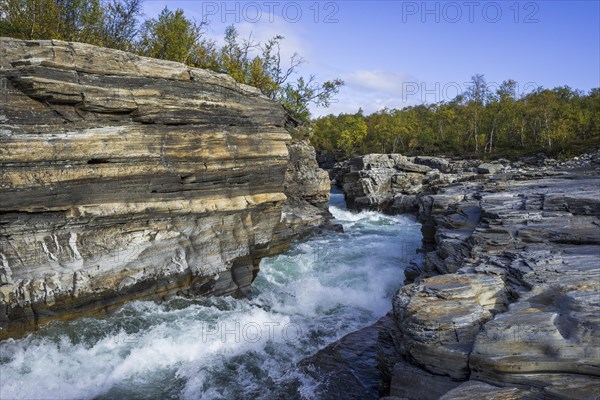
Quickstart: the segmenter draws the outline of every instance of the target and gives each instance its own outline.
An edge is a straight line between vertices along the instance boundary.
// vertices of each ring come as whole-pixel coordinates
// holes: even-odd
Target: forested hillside
[[[345,82],[337,78],[320,84],[314,75],[305,77],[297,75],[298,67],[305,61],[297,53],[289,59],[281,59],[282,36],[275,36],[263,44],[241,37],[233,24],[225,29],[223,46],[206,35],[206,22],[189,19],[180,8],[174,11],[165,8],[156,18],[143,19],[142,0],[0,0],[0,35],[24,39],[55,39],[88,43],[133,52],[145,56],[181,62],[193,66],[229,74],[238,82],[258,87],[264,94],[281,103],[292,116],[303,124],[295,134],[309,137],[317,150],[326,150],[342,157],[368,153],[441,154],[489,158],[511,157],[540,152],[557,156],[571,155],[600,145],[600,89],[596,88],[587,93],[564,86],[552,89],[540,88],[524,93],[517,93],[517,82],[509,79],[492,91],[482,75],[474,75],[466,92],[449,101],[412,106],[401,109],[386,109],[364,116],[361,110],[354,114],[330,115],[311,121],[310,105],[327,107]]]
[[[587,150],[600,144],[600,89],[594,89],[586,93],[565,86],[552,89],[538,88],[532,92],[520,95],[516,93],[517,82],[510,80],[506,81],[495,91],[490,91],[482,75],[475,75],[467,91],[451,101],[428,105],[421,105],[397,109],[387,109],[365,116],[360,109],[356,114],[329,115],[316,120],[310,132],[311,142],[320,150],[327,150],[343,157],[369,153],[436,154],[485,157],[511,157],[541,152],[558,156],[564,156]]]

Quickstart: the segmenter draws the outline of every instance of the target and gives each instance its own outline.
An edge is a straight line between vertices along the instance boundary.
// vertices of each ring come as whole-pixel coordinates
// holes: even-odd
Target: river
[[[251,301],[222,297],[188,299],[178,298],[162,303],[138,301],[127,304],[106,318],[84,318],[68,322],[54,322],[20,340],[10,339],[0,343],[0,399],[262,399],[281,398],[283,387],[287,399],[318,399],[318,383],[304,374],[294,364],[346,334],[371,324],[391,309],[391,297],[402,282],[404,269],[421,243],[420,225],[410,216],[387,216],[374,212],[353,213],[345,210],[343,194],[333,191],[329,208],[339,223],[343,224],[345,233],[331,233],[296,244],[285,254],[262,260],[260,273],[253,284]]]

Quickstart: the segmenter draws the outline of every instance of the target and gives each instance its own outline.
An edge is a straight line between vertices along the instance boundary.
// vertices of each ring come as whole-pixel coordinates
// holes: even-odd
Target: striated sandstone
[[[403,354],[417,365],[436,375],[447,375],[454,379],[463,379],[469,376],[468,358],[471,351],[474,339],[483,325],[492,319],[494,314],[502,310],[507,302],[503,282],[499,277],[480,274],[450,274],[435,276],[401,288],[393,301],[394,315],[399,324],[399,337],[394,341],[401,346]]]
[[[56,41],[26,41],[0,37],[0,338],[17,336],[51,319],[101,313],[136,297],[161,299],[178,294],[246,294],[259,266],[260,258],[277,251],[273,241],[287,198],[283,183],[288,169],[288,145],[291,138],[285,129],[285,111],[252,87],[238,84],[226,75],[85,44]],[[322,205],[329,197],[324,183],[311,191],[311,199]],[[302,179],[301,173],[291,179]]]

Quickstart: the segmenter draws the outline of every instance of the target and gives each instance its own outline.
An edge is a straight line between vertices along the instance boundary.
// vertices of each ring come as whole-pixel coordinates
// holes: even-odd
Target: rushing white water
[[[390,298],[402,281],[404,268],[420,245],[420,227],[412,218],[405,216],[386,216],[373,212],[352,213],[345,210],[341,193],[333,193],[330,208],[338,223],[343,224],[346,233],[332,233],[294,245],[288,253],[261,261],[261,270],[253,286],[253,300],[241,300],[230,298],[175,299],[159,304],[147,301],[132,302],[105,319],[85,318],[70,322],[54,322],[21,340],[6,340],[0,344],[0,399],[180,399],[234,399],[319,398],[314,389],[318,385],[294,366],[297,362],[344,335],[373,323],[390,309]]]

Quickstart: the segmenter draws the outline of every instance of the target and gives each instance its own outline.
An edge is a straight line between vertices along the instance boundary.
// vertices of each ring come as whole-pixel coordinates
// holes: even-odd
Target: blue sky
[[[491,88],[509,78],[518,81],[520,93],[541,85],[546,88],[565,85],[586,91],[600,85],[600,1],[311,1],[180,1],[146,0],[144,10],[147,17],[155,17],[165,5],[172,9],[180,8],[197,20],[208,19],[210,23],[206,35],[218,39],[222,38],[225,26],[235,24],[243,37],[250,35],[257,40],[263,41],[277,34],[284,35],[283,55],[288,57],[297,51],[306,61],[299,72],[304,75],[315,74],[320,81],[340,77],[347,83],[329,109],[313,108],[314,115],[344,112],[354,112],[361,106],[367,114],[387,106],[391,108],[452,99],[456,93],[465,89],[471,76],[476,73],[484,74]]]

